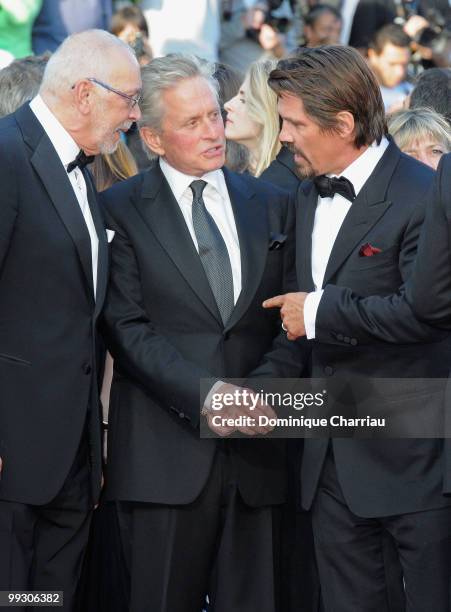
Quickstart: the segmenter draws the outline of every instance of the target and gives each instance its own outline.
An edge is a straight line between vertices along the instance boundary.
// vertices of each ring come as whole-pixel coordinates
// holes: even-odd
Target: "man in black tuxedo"
[[[450,188],[451,164],[451,153],[441,158],[427,204],[425,219],[422,229],[418,247],[418,251],[412,274],[406,286],[406,292],[407,298],[418,318],[440,328],[449,330],[451,326],[451,259],[450,255],[451,231],[450,221],[451,213],[451,192]],[[447,439],[445,443],[444,454],[444,489],[451,494],[451,440]],[[445,401],[445,406],[448,428],[450,424],[451,389],[448,385]]]
[[[241,176],[222,169],[224,161],[224,131],[215,86],[207,67],[190,58],[175,55],[157,59],[143,69],[142,138],[151,152],[160,158],[149,171],[116,186],[102,194],[109,227],[116,232],[112,247],[111,282],[104,312],[106,335],[115,365],[110,406],[107,480],[107,499],[118,500],[119,520],[130,582],[130,609],[134,612],[199,612],[208,592],[214,612],[274,612],[277,608],[274,560],[277,539],[272,510],[285,500],[285,451],[280,441],[198,439],[201,407],[213,429],[209,400],[200,394],[200,379],[214,379],[216,393],[228,387],[219,382],[223,377],[243,377],[257,365],[281,327],[277,312],[270,313],[261,308],[261,301],[272,294],[294,266],[294,251],[290,233],[294,228],[294,207],[289,195],[249,176]],[[299,374],[299,365],[289,357],[280,366],[287,376]],[[230,414],[240,415],[240,407],[233,406]],[[216,428],[223,435],[234,429]],[[267,406],[260,407],[262,412],[273,413]],[[277,351],[267,359],[277,360]]]
[[[86,543],[91,511],[99,496],[101,477],[101,419],[99,409],[97,379],[99,365],[96,325],[104,300],[107,281],[107,237],[91,180],[84,167],[94,153],[114,151],[122,131],[141,115],[135,98],[141,85],[138,63],[126,45],[104,31],[90,31],[70,37],[48,62],[39,95],[0,122],[0,167],[2,191],[0,197],[0,436],[1,477],[0,484],[0,590],[63,590],[65,610],[74,610],[76,589]],[[100,58],[93,68],[92,56]]]
[[[451,213],[451,195],[450,186],[451,154],[447,154],[441,158],[430,194],[418,249],[418,253],[411,277],[407,285],[407,297],[415,313],[421,320],[425,320],[439,327],[449,328],[451,319],[451,263],[449,247],[451,230],[449,220]]]
[[[300,58],[280,61],[269,82],[279,97],[279,111],[283,121],[281,139],[293,148],[299,171],[306,177],[298,192],[296,232],[298,292],[276,297],[266,302],[265,307],[279,307],[289,340],[298,340],[303,362],[310,368],[312,377],[351,380],[357,376],[383,378],[422,378],[447,376],[450,360],[448,335],[417,320],[406,300],[404,284],[411,274],[424,208],[424,198],[434,174],[425,166],[402,154],[392,142],[387,141],[383,107],[378,85],[357,51],[342,46],[308,50]],[[326,612],[387,610],[385,570],[381,552],[382,531],[387,530],[396,541],[404,576],[408,612],[428,610],[448,611],[451,568],[451,497],[444,495],[442,466],[443,441],[435,439],[370,440],[372,439],[306,439],[301,476],[303,506],[312,509],[316,551]],[[389,398],[395,413],[414,408],[427,411],[433,407],[427,389],[419,388],[412,394],[407,383],[404,395],[401,384]]]

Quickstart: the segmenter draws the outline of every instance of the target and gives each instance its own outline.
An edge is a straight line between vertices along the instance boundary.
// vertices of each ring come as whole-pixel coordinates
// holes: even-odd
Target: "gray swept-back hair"
[[[137,62],[134,52],[128,45],[113,35],[103,30],[93,29],[74,34],[65,39],[48,61],[41,86],[41,90],[56,96],[62,91],[70,89],[78,80],[91,77],[107,81],[114,68],[114,62],[111,57],[111,50],[126,50],[130,55]]]
[[[35,97],[39,90],[46,64],[51,54],[45,54],[40,56],[30,56],[17,59],[0,71],[0,117],[5,116],[15,111],[26,102]]]
[[[139,127],[147,126],[157,133],[161,131],[162,122],[164,114],[164,108],[162,100],[162,96],[165,91],[174,87],[182,80],[198,77],[204,77],[218,100],[218,84],[214,76],[214,65],[191,55],[174,54],[156,58],[142,68],[141,72],[142,82],[142,99],[140,105],[142,116],[138,123]],[[146,152],[151,159],[157,157],[154,153],[146,148]]]

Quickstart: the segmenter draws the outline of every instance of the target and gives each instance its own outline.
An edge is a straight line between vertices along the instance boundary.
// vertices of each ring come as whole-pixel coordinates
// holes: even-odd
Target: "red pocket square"
[[[364,243],[360,248],[359,252],[359,256],[364,257],[369,257],[382,252],[382,250],[378,248],[373,246],[369,243]]]

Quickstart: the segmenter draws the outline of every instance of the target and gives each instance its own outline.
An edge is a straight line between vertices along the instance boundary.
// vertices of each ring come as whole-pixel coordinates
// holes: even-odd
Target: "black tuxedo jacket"
[[[424,214],[424,198],[433,178],[433,172],[424,165],[401,153],[394,143],[390,143],[382,158],[349,210],[335,241],[324,277],[324,292],[317,312],[315,340],[301,343],[313,378],[338,377],[344,380],[358,375],[380,378],[413,378],[446,377],[449,369],[450,345],[447,333],[417,320],[405,298],[405,283],[411,274],[416,252],[418,237]],[[346,499],[352,511],[361,516],[370,517],[415,512],[451,503],[451,499],[443,495],[443,441],[435,439],[382,440],[334,438],[332,443],[339,479]],[[305,181],[300,187],[297,205],[297,268],[300,291],[313,291],[311,271],[311,237],[318,195],[312,181]],[[302,471],[302,493],[304,507],[310,507],[315,494],[329,441],[325,439],[307,439],[305,443]],[[393,410],[416,409],[425,411],[429,409],[429,391],[419,389],[413,394],[408,383],[405,393],[401,384],[390,399]],[[359,254],[362,245],[368,243],[382,251],[368,258]]]
[[[90,238],[81,210],[65,170],[51,142],[27,104],[0,122],[0,424],[0,451],[4,464],[0,487],[0,499],[35,504],[47,503],[58,493],[75,457],[87,419],[91,446],[92,486],[94,497],[99,494],[101,461],[100,442],[100,414],[97,396],[96,323],[105,296],[107,276],[107,241],[103,222],[96,204],[94,190],[88,181],[89,201],[99,240],[99,256],[96,301],[93,292]]]
[[[296,173],[296,166],[295,166],[293,153],[285,147],[282,147],[277,156],[260,176],[259,178],[279,187],[291,193],[292,192],[297,191],[300,181],[300,179]]]
[[[415,313],[420,319],[442,328],[451,329],[451,253],[450,249],[451,241],[451,154],[447,154],[440,162],[428,200],[425,221],[423,225],[413,272],[406,286],[406,295]],[[445,490],[451,493],[451,440],[447,439],[445,443]],[[448,383],[445,408],[448,422],[450,418],[451,396],[451,387]]]
[[[102,195],[108,222],[116,234],[112,244],[112,264],[110,284],[104,315],[107,341],[115,361],[109,424],[109,460],[107,474],[108,498],[167,504],[188,504],[197,497],[206,483],[218,440],[199,438],[199,413],[204,400],[200,395],[199,382],[201,378],[243,377],[258,364],[280,327],[278,313],[264,311],[261,305],[263,300],[284,290],[283,280],[289,270],[294,268],[294,206],[288,194],[250,177],[223,171],[234,212],[241,252],[242,290],[230,319],[224,328],[200,260],[179,207],[158,164],[148,171],[110,189]],[[238,486],[244,500],[251,505],[279,504],[285,497],[284,445],[276,440],[226,440],[238,477]],[[286,364],[287,376],[299,371],[298,363]]]
[[[450,254],[451,236],[451,153],[442,157],[429,195],[425,219],[418,247],[418,255],[415,262],[412,275],[407,284],[406,292],[408,300],[417,316],[421,319],[447,329],[451,329],[451,258]]]

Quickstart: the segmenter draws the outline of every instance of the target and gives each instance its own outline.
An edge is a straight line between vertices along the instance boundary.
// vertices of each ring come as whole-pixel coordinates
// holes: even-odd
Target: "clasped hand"
[[[225,382],[212,396],[212,404],[206,416],[209,428],[216,434],[222,437],[228,436],[236,431],[251,436],[258,434],[265,435],[275,428],[271,425],[266,423],[267,419],[261,418],[275,419],[276,415],[273,409],[262,401],[254,391]]]

